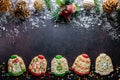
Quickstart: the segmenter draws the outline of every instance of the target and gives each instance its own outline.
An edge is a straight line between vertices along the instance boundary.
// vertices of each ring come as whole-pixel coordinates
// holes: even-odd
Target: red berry
[[[65,14],[68,14],[68,11],[64,11]]]
[[[59,15],[62,16],[63,14],[63,12],[60,12]]]

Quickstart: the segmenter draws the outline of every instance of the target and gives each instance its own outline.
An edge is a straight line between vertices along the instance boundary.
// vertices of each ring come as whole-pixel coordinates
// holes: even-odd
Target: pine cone
[[[83,0],[83,7],[88,10],[92,9],[93,8],[95,4],[94,5],[94,0]]]
[[[18,2],[16,6],[16,8],[26,8],[27,5],[25,1],[22,0]]]
[[[120,1],[117,6],[117,10],[120,9]]]
[[[4,3],[6,1],[4,0],[0,0],[0,5]]]
[[[108,13],[110,13],[116,11],[117,6],[118,4],[118,0],[106,0],[106,2],[104,2],[102,6],[103,6],[103,10]]]
[[[39,11],[43,9],[43,4],[42,0],[35,0],[34,4],[34,8]]]
[[[0,12],[6,12],[10,11],[11,7],[11,2],[8,0],[1,0],[0,3]]]
[[[28,9],[26,7],[26,2],[25,1],[21,1],[17,3],[16,7],[13,11],[13,16],[15,16],[17,18],[23,17],[24,18],[29,18],[30,17],[30,13]]]

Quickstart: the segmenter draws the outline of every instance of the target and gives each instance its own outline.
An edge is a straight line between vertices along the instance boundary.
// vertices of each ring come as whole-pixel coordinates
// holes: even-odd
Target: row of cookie
[[[76,74],[81,75],[85,75],[89,74],[90,71],[91,61],[88,55],[86,54],[82,54],[78,56],[75,60],[72,66],[71,70],[75,72]],[[104,53],[102,53],[97,57],[95,67],[95,72],[100,74],[101,75],[106,75],[110,74],[113,70],[113,65],[110,57]],[[57,76],[63,76],[70,71],[69,70],[67,59],[60,55],[57,55],[52,59],[51,64],[51,74],[53,74]],[[30,63],[28,69],[29,72],[35,76],[41,76],[45,74],[46,72],[47,65],[47,61],[43,55],[37,55],[39,56],[35,56]],[[23,60],[20,56],[16,55],[12,55],[8,61],[8,69],[9,75],[16,76],[18,76],[22,74],[26,71],[26,67]]]

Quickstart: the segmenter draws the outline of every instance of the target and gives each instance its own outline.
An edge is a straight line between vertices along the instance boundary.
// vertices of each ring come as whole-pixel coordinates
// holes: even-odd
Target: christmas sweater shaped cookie
[[[26,67],[23,60],[22,59],[22,58],[17,55],[12,55],[8,61],[8,69],[9,75],[16,76],[18,76],[22,74],[26,71]]]
[[[88,55],[86,54],[82,54],[78,56],[75,60],[73,64],[72,69],[75,73],[82,76],[82,75],[86,75],[89,74],[90,69],[91,61]]]
[[[43,55],[39,55],[35,57],[34,57],[29,65],[29,68],[28,69],[31,73],[32,74],[35,76],[41,76],[45,74],[47,66],[47,61]]]
[[[95,72],[100,74],[101,75],[106,75],[111,74],[109,73],[113,71],[113,67],[111,58],[107,55],[105,53],[101,53],[97,58],[96,60],[95,69],[96,71]]]
[[[67,72],[68,74],[69,68],[68,67],[68,63],[66,59],[60,55],[56,55],[51,62],[51,73],[57,76],[64,76]]]

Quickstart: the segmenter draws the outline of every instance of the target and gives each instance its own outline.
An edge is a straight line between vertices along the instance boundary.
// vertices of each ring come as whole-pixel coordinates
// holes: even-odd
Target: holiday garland
[[[53,12],[52,16],[55,21],[69,21],[74,17],[76,17],[79,11],[78,3],[77,5],[76,3],[75,5],[74,0],[56,0],[56,4],[58,5],[57,9]]]

